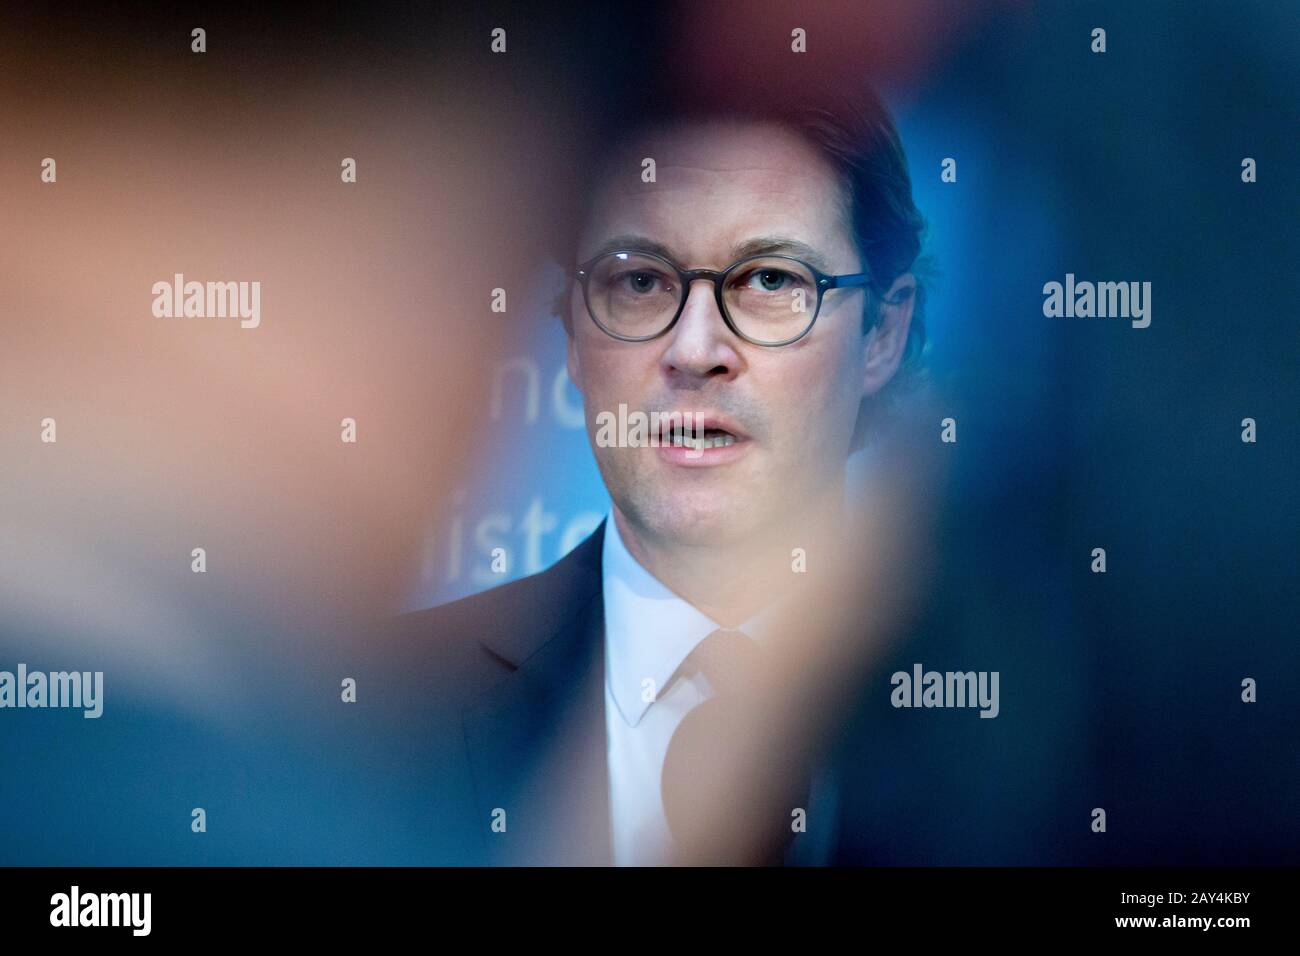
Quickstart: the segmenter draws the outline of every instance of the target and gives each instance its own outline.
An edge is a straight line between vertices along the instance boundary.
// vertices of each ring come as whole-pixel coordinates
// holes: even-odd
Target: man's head
[[[868,407],[923,342],[917,282],[911,270],[919,249],[920,218],[914,206],[903,152],[884,108],[873,98],[855,114],[836,117],[825,113],[688,116],[647,124],[628,132],[596,171],[571,265],[610,251],[658,253],[682,269],[722,269],[755,252],[792,256],[831,276],[869,274],[870,284],[825,290],[809,333],[790,344],[771,348],[744,340],[724,323],[709,280],[680,285],[669,271],[624,271],[605,278],[619,284],[619,302],[640,302],[648,295],[683,303],[678,320],[663,335],[635,342],[612,337],[593,320],[579,283],[572,283],[564,308],[570,376],[583,395],[589,431],[595,432],[597,415],[626,405],[630,410],[700,414],[736,437],[736,443],[688,455],[683,448],[593,446],[600,470],[616,506],[641,535],[677,545],[726,547],[797,520],[800,513],[840,492],[847,457],[861,442]],[[728,278],[737,297],[780,290],[799,280],[768,269],[770,259],[755,273],[743,268]],[[654,182],[644,182],[642,160],[655,160]],[[817,308],[817,291],[808,289],[807,314]]]

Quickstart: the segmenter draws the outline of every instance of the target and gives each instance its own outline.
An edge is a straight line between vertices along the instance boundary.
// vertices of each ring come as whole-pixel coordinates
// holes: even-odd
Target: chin
[[[648,501],[640,502],[635,509],[645,526],[657,537],[684,545],[725,547],[749,540],[764,526],[760,509],[746,506],[744,498],[724,490],[698,489],[678,494],[665,489]]]

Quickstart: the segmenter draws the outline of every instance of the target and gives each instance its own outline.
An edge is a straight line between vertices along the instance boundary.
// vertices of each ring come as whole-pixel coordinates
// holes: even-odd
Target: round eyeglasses
[[[792,344],[807,335],[815,322],[826,290],[870,286],[870,274],[829,275],[794,257],[771,254],[743,258],[721,271],[705,269],[685,270],[660,255],[631,251],[604,253],[580,265],[575,271],[590,315],[598,327],[615,338],[631,342],[647,341],[666,333],[675,325],[684,309],[690,283],[702,279],[712,281],[719,311],[728,328],[742,339],[756,345],[774,347]]]

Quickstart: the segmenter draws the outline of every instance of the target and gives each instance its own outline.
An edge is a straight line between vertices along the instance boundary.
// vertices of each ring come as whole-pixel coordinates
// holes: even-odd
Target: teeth
[[[711,438],[693,438],[680,431],[675,430],[671,436],[671,444],[676,447],[685,447],[697,450],[729,446],[736,442],[736,437],[731,435],[724,435]]]

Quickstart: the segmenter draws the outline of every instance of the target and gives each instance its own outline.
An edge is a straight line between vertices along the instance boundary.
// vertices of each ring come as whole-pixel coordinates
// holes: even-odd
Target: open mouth
[[[696,430],[674,427],[664,437],[665,443],[672,447],[681,447],[697,450],[730,446],[744,438],[721,428],[706,428],[701,436]]]
[[[698,458],[705,452],[714,452],[708,457],[713,458],[719,455],[719,450],[748,442],[750,437],[732,420],[722,415],[705,412],[674,412],[660,414],[657,436],[659,445],[664,448],[683,450],[669,453],[675,461],[685,452],[687,459]]]

